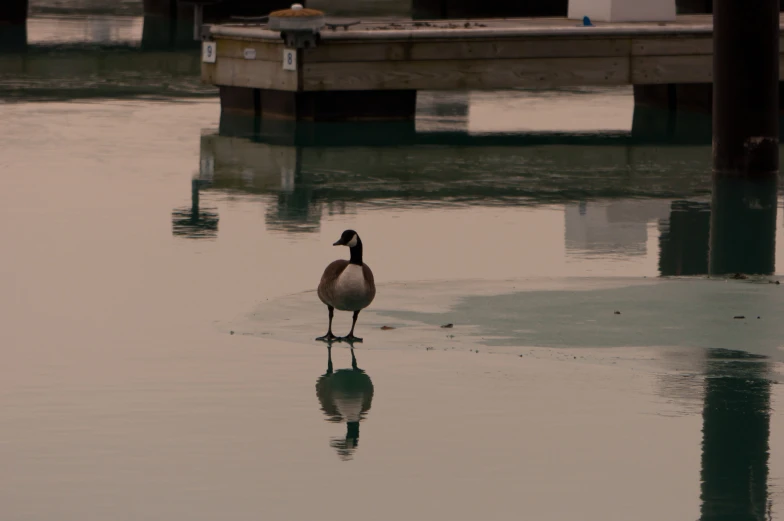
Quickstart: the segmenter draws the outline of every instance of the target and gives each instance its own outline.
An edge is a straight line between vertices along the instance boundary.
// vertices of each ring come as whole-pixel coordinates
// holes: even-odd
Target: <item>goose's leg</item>
[[[356,358],[354,353],[353,346],[351,348],[352,368],[354,370],[358,370]]]
[[[344,340],[350,342],[362,342],[364,339],[354,336],[354,330],[357,320],[360,311],[358,310],[353,312],[353,316],[352,327],[348,335],[339,340]]]
[[[337,337],[332,333],[331,329],[334,313],[334,309],[332,306],[328,306],[329,322],[328,331],[326,335],[316,338],[317,341],[324,341],[329,342],[337,339]]]
[[[332,375],[333,373],[333,363],[331,357],[331,349],[332,345],[330,341],[327,345],[328,349],[328,362],[327,375]]]

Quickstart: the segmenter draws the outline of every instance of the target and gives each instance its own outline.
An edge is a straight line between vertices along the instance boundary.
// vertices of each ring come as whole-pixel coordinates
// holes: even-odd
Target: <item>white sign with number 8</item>
[[[283,49],[283,70],[297,71],[297,62],[296,49]]]
[[[217,46],[216,42],[212,41],[203,41],[202,44],[202,61],[206,63],[216,63],[216,56]]]

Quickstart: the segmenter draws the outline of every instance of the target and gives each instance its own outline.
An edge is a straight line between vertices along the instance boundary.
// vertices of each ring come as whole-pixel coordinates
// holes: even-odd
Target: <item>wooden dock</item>
[[[684,15],[669,23],[597,23],[587,27],[574,20],[549,18],[359,23],[346,29],[322,29],[317,47],[286,52],[280,33],[259,26],[221,25],[211,27],[211,41],[202,44],[216,54],[202,64],[202,81],[221,87],[225,109],[242,108],[243,89],[259,90],[256,106],[268,115],[301,119],[318,119],[316,112],[293,114],[272,105],[291,104],[291,98],[280,97],[282,92],[302,94],[294,104],[304,106],[320,97],[312,96],[305,101],[307,93],[332,93],[331,104],[341,105],[339,93],[352,94],[355,103],[373,103],[372,92],[391,94],[427,90],[483,90],[580,86],[639,85],[712,83],[713,28],[711,15]],[[284,64],[284,56],[291,58],[292,63]],[[245,93],[245,104],[253,96]],[[388,102],[378,97],[376,104]]]

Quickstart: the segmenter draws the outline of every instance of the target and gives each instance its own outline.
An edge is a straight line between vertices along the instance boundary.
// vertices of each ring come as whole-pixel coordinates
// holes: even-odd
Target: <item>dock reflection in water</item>
[[[291,232],[318,232],[322,215],[347,213],[359,207],[493,206],[500,207],[564,205],[566,254],[579,258],[595,255],[645,255],[651,226],[659,227],[659,269],[662,276],[744,273],[769,275],[775,271],[775,243],[778,182],[711,179],[709,146],[657,146],[640,144],[623,136],[603,134],[530,134],[477,136],[451,132],[415,133],[401,139],[400,126],[367,126],[362,139],[375,143],[355,145],[354,125],[313,125],[308,145],[273,144],[217,134],[206,134],[201,137],[201,179],[210,179],[209,191],[255,194],[267,201],[266,224],[269,229]],[[380,145],[385,128],[395,137]],[[327,144],[313,136],[323,132],[329,135]],[[339,144],[339,135],[347,136],[347,142]]]
[[[142,19],[137,17],[94,16],[83,18],[62,16],[58,17],[32,17],[28,22],[30,44],[22,51],[0,52],[0,99],[7,102],[93,100],[139,98],[183,101],[189,98],[201,98],[218,95],[214,86],[201,84],[200,75],[200,57],[198,50],[171,48],[165,50],[142,45]]]
[[[267,201],[266,227],[289,232],[317,232],[323,213],[340,214],[359,207],[498,206],[502,207],[564,205],[566,254],[576,258],[611,256],[633,257],[647,254],[649,232],[658,226],[659,270],[662,276],[685,275],[774,274],[778,180],[764,181],[712,179],[709,148],[704,118],[697,116],[680,120],[677,134],[669,136],[640,137],[642,132],[473,134],[467,131],[467,97],[446,97],[442,102],[431,100],[419,108],[417,122],[386,124],[291,123],[255,120],[224,113],[219,133],[201,136],[201,163],[210,165],[211,190],[257,194]],[[637,106],[634,113],[638,125],[658,126],[657,119],[670,117],[666,113]]]
[[[339,213],[354,206],[394,206],[398,208],[432,206],[530,206],[646,198],[665,200],[676,197],[709,196],[711,178],[705,175],[704,164],[711,153],[702,146],[660,147],[639,145],[623,134],[563,134],[559,133],[480,135],[451,131],[417,132],[412,124],[299,124],[293,134],[286,132],[284,126],[254,139],[218,133],[201,136],[201,160],[210,170],[200,174],[212,179],[211,191],[257,194],[272,204],[268,205],[267,227],[292,231],[318,231],[322,212]]]
[[[346,423],[346,436],[331,439],[330,446],[336,450],[339,457],[344,461],[352,459],[354,453],[358,448],[360,422],[364,420],[371,406],[374,393],[374,386],[366,372],[358,367],[353,347],[351,347],[351,368],[333,370],[332,351],[332,344],[327,345],[328,359],[327,372],[316,381],[316,392],[322,411],[325,415],[328,422],[335,423]]]

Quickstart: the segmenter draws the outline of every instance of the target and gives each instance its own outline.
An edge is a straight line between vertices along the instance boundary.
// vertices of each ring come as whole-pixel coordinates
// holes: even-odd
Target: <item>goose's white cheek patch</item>
[[[347,244],[348,247],[355,247],[357,244],[357,235],[355,234],[351,240]]]

